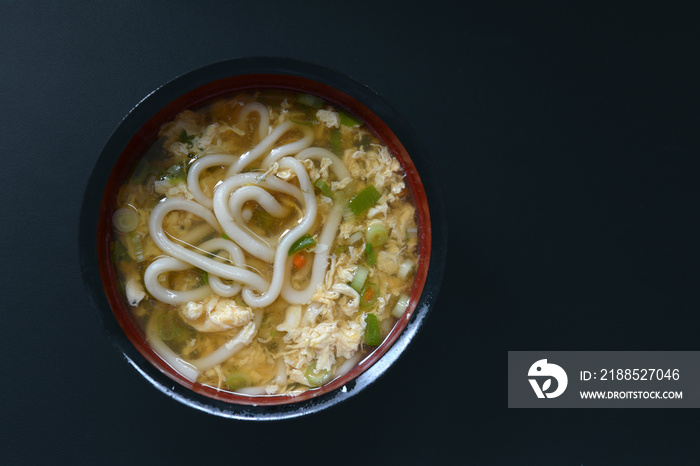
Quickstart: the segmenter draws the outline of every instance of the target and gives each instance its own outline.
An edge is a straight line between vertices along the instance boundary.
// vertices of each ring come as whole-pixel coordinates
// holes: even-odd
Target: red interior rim
[[[97,225],[97,254],[102,283],[112,310],[120,326],[141,355],[168,377],[195,392],[217,400],[244,405],[277,405],[297,402],[313,398],[340,388],[373,365],[397,339],[410,320],[422,293],[427,276],[431,249],[431,224],[427,198],[418,173],[405,148],[388,126],[365,105],[349,95],[328,85],[298,76],[275,74],[246,74],[213,81],[190,91],[175,99],[149,119],[131,139],[114,165],[103,194]],[[111,217],[115,209],[117,191],[120,185],[127,179],[130,169],[136,161],[156,139],[160,127],[186,109],[194,109],[207,104],[218,98],[242,91],[263,89],[279,89],[305,92],[321,96],[330,103],[360,117],[383,142],[402,165],[416,206],[419,234],[419,259],[407,310],[381,344],[348,373],[320,387],[310,389],[298,395],[278,395],[252,396],[232,393],[189,381],[175,371],[150,348],[143,333],[134,321],[116,286],[117,278],[111,259],[110,246],[112,239]]]

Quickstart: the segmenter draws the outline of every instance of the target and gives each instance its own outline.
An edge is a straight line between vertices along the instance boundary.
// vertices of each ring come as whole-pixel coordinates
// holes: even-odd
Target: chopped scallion
[[[179,325],[177,318],[171,314],[162,314],[158,319],[158,336],[164,341],[172,342],[180,340],[186,336],[186,331],[183,327]]]
[[[183,129],[180,134],[179,136],[179,140],[180,142],[188,145],[188,147],[192,147],[193,145],[193,140],[195,137],[195,135],[188,135],[188,133]]]
[[[377,303],[379,295],[379,288],[377,284],[371,283],[366,283],[360,292],[360,305],[364,307],[372,306]]]
[[[323,99],[318,96],[310,94],[297,94],[295,101],[297,103],[315,108],[321,108],[323,105]]]
[[[377,261],[377,257],[372,245],[372,243],[367,243],[365,249],[366,261],[369,266],[373,266],[376,265]]]
[[[167,169],[163,174],[160,179],[166,181],[172,185],[178,184],[180,182],[184,182],[187,177],[185,168],[183,164],[175,164]]]
[[[112,217],[112,222],[115,229],[122,233],[129,233],[135,230],[138,225],[138,212],[131,206],[116,209]]]
[[[140,235],[132,235],[131,238],[132,244],[134,248],[134,256],[137,262],[143,262],[145,259],[143,245]]]
[[[331,151],[335,154],[339,156],[342,154],[342,146],[340,130],[337,128],[333,128],[330,133],[330,137]]]
[[[250,379],[244,374],[239,372],[235,372],[231,374],[226,378],[226,383],[229,390],[237,390],[249,386],[251,383]]]
[[[372,184],[368,186],[355,195],[348,203],[348,206],[355,216],[359,215],[367,210],[377,202],[381,197],[381,195]]]
[[[380,221],[373,221],[368,227],[366,234],[366,238],[368,242],[377,247],[384,245],[388,238],[388,233],[386,225]]]
[[[314,185],[323,195],[331,199],[335,198],[334,197],[333,192],[330,187],[323,179],[319,178],[319,180],[318,178],[314,184]]]
[[[358,231],[358,232],[353,233],[348,240],[349,245],[350,244],[354,244],[362,239],[362,233]]]
[[[291,245],[288,255],[290,256],[303,249],[308,249],[316,244],[316,242],[310,234],[306,234],[301,237],[295,242]]]
[[[377,346],[381,344],[382,338],[380,326],[376,314],[367,314],[365,318],[366,328],[365,326],[364,341],[366,345],[373,346]]]
[[[361,120],[349,114],[342,111],[338,111],[339,115],[340,123],[345,126],[352,127],[358,126],[362,124]]]
[[[369,271],[365,266],[358,265],[354,273],[353,278],[350,285],[353,289],[359,293],[361,292],[368,277]]]
[[[304,373],[305,376],[310,386],[319,386],[326,382],[329,378],[331,374],[329,370],[316,370],[316,361],[313,361],[307,368]]]
[[[398,319],[402,316],[408,307],[409,297],[407,294],[401,294],[399,297],[397,302],[391,312],[392,316]]]
[[[410,259],[406,259],[406,260],[402,262],[398,269],[397,273],[397,277],[403,280],[405,280],[413,269],[414,265],[414,262]]]

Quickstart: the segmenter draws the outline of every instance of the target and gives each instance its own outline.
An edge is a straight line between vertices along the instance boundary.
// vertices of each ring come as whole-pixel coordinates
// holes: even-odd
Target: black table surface
[[[3,281],[0,405],[0,464],[232,464],[279,463],[304,464],[697,464],[698,412],[685,409],[508,410],[505,359],[509,350],[696,350],[700,304],[699,227],[700,174],[698,33],[690,11],[669,7],[567,8],[551,5],[459,7],[446,3],[333,2],[312,0],[299,2],[138,2],[3,2],[0,32],[1,96]],[[83,284],[78,259],[77,229],[84,189],[97,156],[120,120],[149,92],[178,75],[213,62],[245,56],[290,57],[321,64],[355,78],[377,92],[405,117],[432,154],[448,208],[448,265],[439,301],[407,353],[375,384],[340,406],[300,419],[263,423],[221,419],[183,406],[151,387],[106,339]]]

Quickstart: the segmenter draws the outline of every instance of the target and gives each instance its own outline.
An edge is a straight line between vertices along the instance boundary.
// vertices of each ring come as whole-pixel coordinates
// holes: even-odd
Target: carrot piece
[[[293,256],[292,261],[294,266],[299,269],[303,268],[307,261],[306,257],[305,256],[301,251]]]

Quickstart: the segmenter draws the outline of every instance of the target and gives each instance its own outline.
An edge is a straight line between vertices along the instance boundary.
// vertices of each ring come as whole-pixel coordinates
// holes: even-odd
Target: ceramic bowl
[[[436,299],[445,264],[446,253],[444,208],[428,153],[403,118],[375,93],[355,80],[318,65],[280,58],[245,58],[216,63],[180,76],[152,92],[134,107],[118,126],[100,154],[86,189],[80,227],[80,246],[83,276],[106,333],[131,364],[155,387],[177,401],[212,414],[230,418],[260,420],[281,419],[309,414],[342,402],[370,385],[393,364],[413,339]],[[136,162],[156,139],[160,127],[184,110],[201,107],[217,99],[242,91],[261,89],[283,89],[318,95],[328,102],[360,117],[400,161],[416,204],[419,230],[419,260],[410,297],[410,305],[380,346],[370,353],[350,372],[323,385],[294,396],[283,395],[251,396],[224,391],[189,381],[175,371],[150,348],[142,331],[133,319],[124,300],[118,291],[115,269],[111,261],[110,246],[112,239],[111,217],[115,209],[117,191]]]

